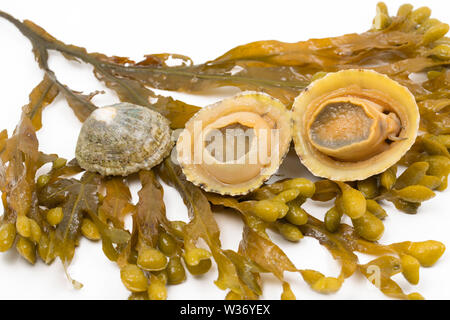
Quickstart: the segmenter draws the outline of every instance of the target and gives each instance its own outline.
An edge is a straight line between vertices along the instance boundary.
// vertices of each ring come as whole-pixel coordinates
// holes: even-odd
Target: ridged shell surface
[[[86,170],[97,172],[104,176],[109,175],[116,175],[125,176],[143,169],[149,169],[160,163],[170,152],[173,144],[168,120],[159,113],[144,107],[128,103],[121,103],[101,108],[94,111],[83,124],[78,139],[76,150],[76,158],[80,166]]]

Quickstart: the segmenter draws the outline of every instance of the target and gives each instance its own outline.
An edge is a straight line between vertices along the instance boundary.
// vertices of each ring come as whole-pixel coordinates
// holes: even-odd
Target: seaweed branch
[[[108,57],[102,54],[96,53],[89,53],[83,48],[72,45],[67,45],[51,36],[43,29],[28,20],[21,22],[5,12],[0,11],[0,16],[13,24],[31,43],[33,47],[33,52],[40,67],[47,74],[48,78],[56,84],[62,93],[80,121],[84,121],[90,113],[97,108],[90,100],[94,95],[83,95],[78,92],[72,90],[58,80],[54,72],[48,67],[48,50],[54,50],[60,52],[65,57],[70,60],[82,61],[86,63],[91,64],[94,68],[94,73],[97,78],[105,83],[105,85],[116,92],[120,100],[148,107],[160,112],[172,122],[172,127],[177,128],[182,127],[187,120],[198,110],[198,107],[193,106],[171,98],[157,95],[138,81],[120,76],[114,75],[114,66],[120,66],[113,61],[119,61],[129,63],[129,59],[116,57]]]
[[[47,265],[59,256],[66,270],[82,235],[91,240],[102,240],[105,255],[120,266],[122,282],[131,291],[133,299],[166,299],[166,284],[178,284],[186,279],[184,266],[194,275],[204,274],[210,269],[212,257],[218,266],[217,287],[228,290],[227,299],[258,299],[262,294],[261,273],[271,272],[283,285],[282,299],[296,298],[283,276],[285,272],[298,272],[314,291],[331,294],[339,289],[344,280],[358,271],[372,281],[372,270],[379,270],[379,275],[374,284],[387,296],[406,299],[422,299],[419,293],[406,294],[391,277],[401,272],[409,283],[418,284],[419,268],[432,266],[443,254],[446,246],[436,241],[412,242],[408,241],[386,245],[376,242],[384,231],[383,223],[386,213],[377,201],[391,200],[399,210],[414,214],[422,202],[434,196],[433,190],[445,190],[450,169],[450,109],[450,39],[445,37],[450,26],[430,17],[429,8],[412,9],[410,5],[401,6],[396,16],[389,16],[385,5],[379,2],[373,28],[365,33],[290,43],[275,41],[260,41],[236,47],[214,60],[195,65],[189,57],[176,54],[153,54],[136,63],[128,58],[88,52],[85,48],[63,43],[29,20],[20,21],[0,10],[0,17],[9,21],[31,42],[36,60],[46,75],[31,93],[20,123],[11,137],[4,131],[0,132],[0,188],[5,211],[0,223],[0,251],[7,251],[15,244],[20,255],[32,264],[36,261],[36,252]],[[395,167],[364,181],[337,184],[329,179],[313,183],[302,178],[286,180],[266,185],[241,199],[205,193],[185,179],[180,168],[167,159],[158,168],[157,173],[164,181],[178,190],[188,209],[190,222],[170,221],[166,217],[162,187],[152,171],[142,171],[139,175],[142,187],[138,204],[133,206],[126,178],[101,178],[93,173],[85,173],[80,180],[68,178],[83,171],[76,163],[39,152],[35,131],[40,129],[42,111],[61,92],[79,120],[83,122],[96,107],[90,100],[98,93],[82,94],[61,83],[48,64],[49,51],[57,51],[67,59],[90,64],[96,77],[117,94],[119,100],[145,106],[161,113],[169,119],[173,128],[180,128],[200,108],[154,93],[150,88],[189,92],[196,92],[224,86],[267,92],[289,106],[297,95],[310,83],[330,72],[351,68],[372,69],[385,74],[409,88],[416,98],[422,116],[422,128],[429,133],[421,136],[399,164],[411,166],[397,178]],[[317,239],[342,266],[338,277],[327,277],[316,270],[298,270],[287,256],[270,238],[267,231],[270,227],[289,241],[296,242],[305,236]],[[219,229],[210,204],[236,209],[245,223],[238,252],[222,249]],[[325,215],[323,222],[309,215],[301,206],[309,198],[317,202],[335,199],[335,204]],[[353,227],[340,222],[343,214],[349,215],[349,195],[357,194],[365,217],[370,216],[369,221],[352,219]],[[375,259],[366,264],[359,264],[356,252],[374,255]],[[428,79],[421,83],[411,81],[410,75],[418,72],[427,72]],[[37,169],[49,162],[53,162],[52,169],[45,175],[36,178]],[[133,234],[125,230],[124,218],[129,214],[133,215]],[[179,60],[180,66],[168,66],[169,59]],[[202,241],[206,243],[207,249],[200,248]],[[100,193],[103,186],[106,191],[105,197]]]

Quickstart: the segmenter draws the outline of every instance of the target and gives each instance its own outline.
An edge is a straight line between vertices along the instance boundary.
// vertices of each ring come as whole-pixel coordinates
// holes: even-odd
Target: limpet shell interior
[[[177,142],[177,158],[187,179],[207,191],[230,195],[240,195],[245,194],[257,188],[273,174],[278,168],[289,148],[291,140],[291,122],[290,113],[281,102],[264,93],[250,92],[245,92],[201,109],[197,114],[186,123],[186,127],[180,135]],[[211,148],[210,139],[213,135],[216,140],[221,142],[219,148]],[[268,151],[268,158],[264,157],[264,151]],[[242,134],[242,140],[237,139]],[[236,137],[236,143],[232,142]]]
[[[413,95],[406,88],[386,76],[370,70],[356,69],[358,70],[345,70],[329,74],[313,83],[295,99],[292,110],[293,126],[293,137],[296,151],[301,161],[314,175],[334,180],[344,181],[361,180],[382,172],[397,162],[410,149],[417,135],[419,124],[419,111]]]

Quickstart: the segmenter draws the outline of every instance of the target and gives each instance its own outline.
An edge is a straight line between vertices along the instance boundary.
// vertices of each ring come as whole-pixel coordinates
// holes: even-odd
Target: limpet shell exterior
[[[186,124],[185,128],[177,140],[177,159],[187,179],[204,190],[225,195],[244,195],[256,189],[272,176],[278,169],[288,151],[292,137],[292,124],[289,110],[278,100],[264,93],[252,92],[244,92],[229,98],[225,99],[198,111]],[[255,129],[250,123],[258,123],[267,122],[263,126],[269,125],[271,128],[279,130],[279,140],[276,145],[278,149],[277,158],[268,165],[259,164],[243,164],[241,168],[231,167],[228,162],[213,163],[218,171],[227,172],[218,178],[214,171],[201,163],[186,162],[183,158],[183,150],[188,149],[192,152],[194,142],[189,138],[194,132],[195,123],[202,123],[203,129],[225,119],[234,119],[229,121]],[[258,173],[254,176],[248,174],[253,170]],[[203,149],[203,141],[194,140],[201,143]],[[248,152],[255,152],[255,147]],[[231,180],[240,181],[235,183],[227,180]],[[216,129],[224,129],[220,126]],[[226,175],[226,179],[222,179]]]
[[[78,139],[76,150],[76,158],[80,166],[86,170],[96,172],[104,176],[113,175],[125,176],[143,169],[149,169],[160,163],[170,152],[173,144],[168,120],[159,113],[144,107],[128,103],[121,103],[101,108],[94,111],[83,124]]]
[[[409,150],[415,141],[418,130],[420,117],[417,105],[414,97],[408,89],[386,76],[371,70],[359,69],[350,69],[328,74],[322,78],[313,82],[295,99],[292,110],[292,116],[294,124],[293,131],[293,138],[295,145],[295,149],[302,163],[316,176],[339,181],[347,181],[362,180],[384,171],[398,162],[403,155]],[[393,139],[386,149],[366,159],[351,160],[351,154],[347,154],[344,162],[323,153],[314,147],[307,129],[308,117],[315,111],[314,109],[319,103],[323,104],[329,96],[334,98],[339,97],[341,91],[342,97],[359,98],[359,94],[370,100],[382,105],[388,100],[392,103],[400,121],[400,131],[397,139]],[[369,150],[372,146],[366,146]]]

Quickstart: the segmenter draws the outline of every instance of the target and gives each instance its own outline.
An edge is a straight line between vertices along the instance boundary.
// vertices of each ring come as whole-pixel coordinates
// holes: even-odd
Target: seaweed
[[[195,93],[223,86],[234,86],[240,89],[266,92],[290,106],[295,98],[313,81],[328,73],[351,68],[371,69],[385,74],[407,87],[415,96],[421,115],[421,129],[429,133],[418,138],[415,144],[398,164],[421,167],[409,180],[406,173],[397,177],[396,166],[371,179],[377,190],[371,199],[373,216],[380,200],[392,201],[398,209],[414,214],[422,202],[402,195],[401,190],[410,186],[434,196],[433,190],[445,190],[450,171],[449,135],[450,131],[450,86],[448,25],[429,18],[429,9],[420,8],[413,11],[411,6],[403,5],[395,16],[389,16],[385,5],[380,2],[372,29],[364,33],[289,43],[277,41],[258,41],[233,48],[219,57],[201,64],[194,64],[191,58],[178,54],[152,54],[137,62],[125,57],[109,56],[60,41],[29,20],[20,21],[0,10],[0,17],[10,21],[31,43],[36,60],[46,75],[30,94],[19,124],[11,136],[4,130],[0,132],[0,188],[4,210],[0,225],[0,230],[8,241],[2,242],[2,252],[11,248],[15,239],[18,252],[30,263],[36,262],[36,253],[48,265],[58,256],[75,288],[80,288],[81,284],[71,278],[67,270],[81,239],[83,222],[89,221],[101,239],[105,255],[123,270],[129,267],[144,277],[145,292],[133,292],[130,298],[166,298],[165,285],[181,283],[186,278],[184,264],[193,275],[207,272],[211,265],[210,256],[217,263],[218,279],[214,282],[220,289],[228,290],[227,299],[258,299],[263,293],[261,273],[272,273],[283,287],[282,299],[294,299],[295,295],[283,277],[286,272],[298,272],[313,290],[323,293],[338,291],[345,279],[358,272],[364,275],[387,296],[405,299],[423,298],[418,293],[406,294],[391,277],[401,272],[410,283],[417,284],[419,268],[433,265],[445,251],[444,245],[436,241],[394,243],[387,245],[363,239],[354,227],[341,223],[331,232],[325,223],[309,215],[300,206],[311,196],[300,196],[285,207],[290,209],[296,205],[308,219],[295,226],[286,216],[277,221],[268,221],[255,214],[254,207],[258,201],[273,200],[282,190],[283,183],[268,184],[242,198],[227,197],[204,192],[185,179],[180,168],[168,158],[155,170],[138,172],[141,185],[138,203],[134,206],[128,184],[130,177],[104,177],[82,170],[74,159],[65,165],[58,164],[58,156],[40,153],[36,133],[42,126],[42,112],[61,93],[78,119],[83,122],[96,107],[91,101],[98,91],[86,94],[71,89],[60,81],[48,65],[49,51],[58,51],[68,60],[90,64],[97,79],[116,93],[120,101],[135,103],[156,110],[169,119],[173,128],[181,128],[200,108],[175,99],[155,94],[151,88]],[[315,270],[300,270],[270,237],[266,229],[271,229],[284,235],[281,226],[295,229],[299,240],[303,235],[317,240],[342,267],[338,277],[328,277]],[[222,248],[219,228],[210,205],[228,207],[239,213],[243,223],[242,239],[237,251]],[[188,210],[190,220],[188,224],[167,220],[162,188],[157,176],[180,193]],[[335,200],[335,210],[341,211],[342,191],[334,181],[320,180],[315,183],[311,200],[316,201]],[[143,264],[143,254],[150,252],[168,263],[162,269],[154,270]],[[45,215],[60,208],[62,212],[62,221],[52,226]],[[359,264],[357,252],[373,255],[375,259],[366,264]],[[50,161],[54,164],[47,174],[37,177],[37,170]],[[411,74],[427,72],[427,80],[420,83],[411,80]],[[125,219],[131,215],[133,223],[131,234],[126,228]],[[179,66],[168,66],[168,59],[179,60]],[[347,186],[361,189],[361,183],[349,182]],[[80,180],[74,177],[82,172]]]
[[[203,239],[209,248],[217,264],[219,272],[218,279],[214,282],[221,290],[230,289],[236,294],[243,298],[256,298],[260,290],[253,291],[240,279],[238,269],[233,261],[239,261],[239,258],[235,254],[231,255],[229,251],[225,251],[221,249],[220,234],[219,228],[211,210],[208,200],[201,190],[186,180],[179,166],[176,166],[168,157],[158,169],[158,173],[166,183],[176,188],[182,197],[188,209],[191,220],[184,229],[185,234],[184,239],[184,246],[185,250],[190,250],[195,249],[198,240]]]
[[[171,98],[157,95],[142,83],[133,79],[117,74],[113,66],[119,66],[122,64],[134,64],[129,58],[111,57],[98,53],[89,53],[83,48],[72,45],[67,45],[56,39],[39,26],[28,20],[21,22],[5,12],[0,11],[0,17],[6,19],[15,25],[23,35],[29,39],[33,47],[33,52],[41,68],[45,71],[47,78],[53,82],[64,96],[77,117],[80,121],[84,121],[96,107],[90,100],[96,93],[86,95],[72,90],[58,80],[55,74],[48,66],[48,50],[54,50],[59,51],[65,57],[70,60],[81,61],[90,64],[94,67],[94,74],[100,80],[109,88],[115,91],[121,101],[133,103],[148,107],[161,113],[169,119],[172,123],[173,128],[182,128],[184,124],[199,108]],[[147,59],[147,63],[151,60]]]

